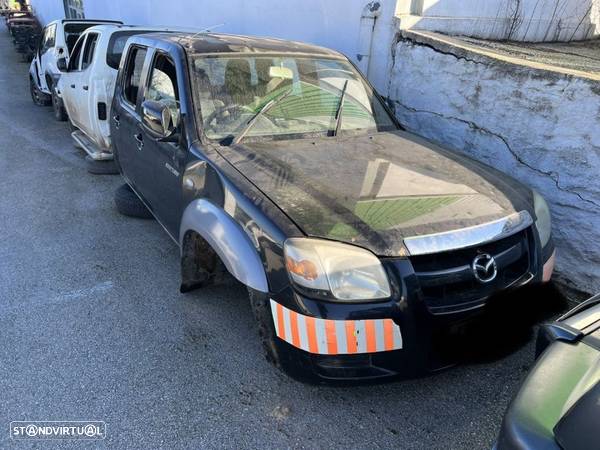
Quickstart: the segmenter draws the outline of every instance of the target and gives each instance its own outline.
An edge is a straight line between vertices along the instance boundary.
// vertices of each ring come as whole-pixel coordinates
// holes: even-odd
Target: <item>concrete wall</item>
[[[554,223],[553,229],[558,251],[558,280],[588,293],[600,292],[600,151],[600,82],[549,71],[514,65],[438,43],[426,37],[416,37],[409,32],[395,45],[395,56],[389,93],[399,119],[410,130],[484,162],[513,176],[542,193],[551,206]]]
[[[525,41],[565,41],[585,39],[598,35],[600,31],[600,0],[495,0],[491,1],[471,0],[398,0],[398,13],[401,17],[403,29],[427,30],[490,39],[503,39]]]

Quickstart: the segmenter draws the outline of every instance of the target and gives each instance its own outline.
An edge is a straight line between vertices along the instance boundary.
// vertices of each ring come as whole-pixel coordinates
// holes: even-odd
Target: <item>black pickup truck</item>
[[[309,381],[352,380],[418,375],[441,368],[431,344],[432,331],[476,316],[496,293],[549,280],[555,263],[549,210],[542,196],[492,168],[439,147],[403,130],[385,103],[346,57],[328,49],[282,40],[229,35],[170,33],[130,37],[120,66],[110,118],[115,160],[127,183],[125,190],[138,197],[181,249],[182,292],[211,283],[222,265],[247,288],[268,358],[294,376]]]

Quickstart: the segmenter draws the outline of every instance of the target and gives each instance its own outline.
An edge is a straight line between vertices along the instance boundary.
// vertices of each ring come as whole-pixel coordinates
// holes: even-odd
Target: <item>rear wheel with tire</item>
[[[31,97],[35,105],[40,106],[46,106],[50,105],[51,101],[50,97],[39,89],[32,77],[30,77],[30,91]]]
[[[123,215],[143,219],[152,219],[153,217],[151,213],[130,187],[129,185],[125,184],[116,189],[114,200],[118,211]]]
[[[119,174],[119,171],[114,160],[103,161],[101,160],[95,160],[88,155],[85,159],[86,159],[86,167],[88,172],[92,174],[99,175],[112,175]]]
[[[66,110],[63,105],[62,99],[59,97],[55,86],[51,89],[52,93],[51,100],[55,119],[58,121],[63,122],[68,120],[68,116]]]

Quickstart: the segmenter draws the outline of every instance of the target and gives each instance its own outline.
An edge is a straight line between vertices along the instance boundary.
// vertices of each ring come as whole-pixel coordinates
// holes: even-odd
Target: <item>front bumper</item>
[[[515,250],[500,249],[500,253],[515,256],[504,260],[512,277],[517,267],[527,269],[513,279],[506,274],[496,283],[473,291],[480,296],[474,301],[472,289],[460,295],[448,288],[450,300],[458,303],[441,307],[439,298],[431,299],[432,291],[423,287],[423,276],[414,269],[418,262],[408,259],[389,259],[383,261],[392,289],[392,297],[381,302],[359,303],[338,303],[308,298],[289,288],[280,293],[271,295],[271,309],[275,330],[275,342],[283,369],[296,378],[307,381],[352,381],[398,377],[407,378],[421,376],[456,364],[456,352],[446,352],[452,335],[459,334],[480,316],[488,302],[498,294],[530,284],[546,281],[549,266],[553,266],[554,248],[552,242],[542,251],[537,244],[537,234],[527,229],[519,245],[523,245],[525,262],[520,261]],[[514,240],[507,243],[509,249],[517,245]],[[463,284],[465,280],[454,280]]]

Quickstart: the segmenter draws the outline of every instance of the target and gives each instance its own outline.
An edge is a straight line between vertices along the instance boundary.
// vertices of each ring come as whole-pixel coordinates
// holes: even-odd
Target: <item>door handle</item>
[[[88,85],[84,85],[83,88],[83,90],[88,91],[89,87]]]
[[[113,118],[113,120],[115,124],[116,129],[119,129],[120,125],[120,116],[118,115],[114,115]]]
[[[134,138],[136,141],[138,150],[142,150],[144,146],[143,137],[142,133],[137,133],[139,134],[134,134]]]
[[[70,86],[71,88],[75,88],[76,87],[75,84],[71,84]]]

